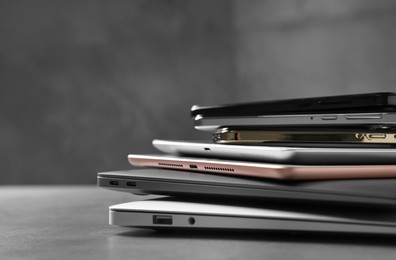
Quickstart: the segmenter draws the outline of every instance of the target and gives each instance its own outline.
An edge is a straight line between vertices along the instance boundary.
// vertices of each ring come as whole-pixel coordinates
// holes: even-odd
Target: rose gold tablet
[[[232,175],[268,178],[288,180],[309,180],[332,179],[356,179],[379,178],[396,178],[396,165],[298,165],[276,164],[216,159],[208,159],[188,157],[182,157],[163,155],[141,155],[129,154],[128,159],[129,163],[135,166],[142,166],[184,170]]]

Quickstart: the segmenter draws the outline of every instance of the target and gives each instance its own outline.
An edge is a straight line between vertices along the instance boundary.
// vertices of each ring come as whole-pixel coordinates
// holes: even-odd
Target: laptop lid
[[[396,179],[347,180],[313,181],[290,182],[248,178],[200,173],[196,172],[183,171],[149,168],[137,168],[133,170],[118,171],[98,173],[98,186],[107,189],[138,194],[145,194],[168,195],[199,198],[203,197],[218,198],[216,197],[230,198],[263,199],[269,200],[278,199],[297,202],[302,201],[324,202],[340,204],[352,204],[372,206],[382,206],[391,207],[395,206],[396,198]]]
[[[348,211],[344,209],[337,211],[327,211],[320,208],[284,208],[270,204],[261,206],[224,202],[218,203],[214,202],[191,201],[163,198],[163,199],[139,201],[115,205],[109,207],[109,224],[114,225],[132,227],[160,229],[174,229],[178,228],[191,229],[214,229],[237,230],[249,230],[294,231],[309,232],[352,233],[391,234],[396,234],[395,211],[375,212],[371,210],[361,211]]]

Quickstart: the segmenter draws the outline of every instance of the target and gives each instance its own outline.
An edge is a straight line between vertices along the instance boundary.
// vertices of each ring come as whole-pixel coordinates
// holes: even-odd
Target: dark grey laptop
[[[283,200],[289,202],[321,202],[334,203],[338,205],[350,205],[354,204],[359,205],[393,207],[396,205],[396,179],[373,179],[317,181],[292,182],[282,181],[273,181],[260,179],[244,178],[184,171],[146,168],[142,169],[138,168],[133,170],[106,172],[98,173],[97,178],[99,187],[124,192],[139,194],[152,194],[178,196],[194,198],[209,198],[258,199]]]

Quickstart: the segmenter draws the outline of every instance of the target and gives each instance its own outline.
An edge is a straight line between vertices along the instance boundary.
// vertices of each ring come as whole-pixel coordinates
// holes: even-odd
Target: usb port
[[[153,224],[164,225],[172,225],[173,221],[172,220],[172,216],[168,215],[153,215]]]
[[[119,185],[119,182],[117,181],[110,181],[110,183],[109,181],[110,185]]]
[[[197,169],[198,167],[198,166],[194,164],[190,164],[189,167],[192,169]]]
[[[127,182],[126,185],[129,186],[136,186],[136,182]]]

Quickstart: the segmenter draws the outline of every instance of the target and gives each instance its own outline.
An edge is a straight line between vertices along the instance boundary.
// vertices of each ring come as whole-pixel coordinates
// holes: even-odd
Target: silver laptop
[[[113,225],[131,227],[158,229],[174,229],[179,228],[199,230],[204,229],[247,230],[258,231],[262,230],[279,231],[324,232],[339,233],[392,234],[396,234],[396,216],[395,211],[383,211],[366,209],[365,211],[342,209],[327,209],[321,206],[308,208],[281,207],[271,204],[256,205],[240,203],[219,202],[221,203],[195,202],[166,198],[161,199],[138,201],[116,205],[109,207],[109,223]]]

